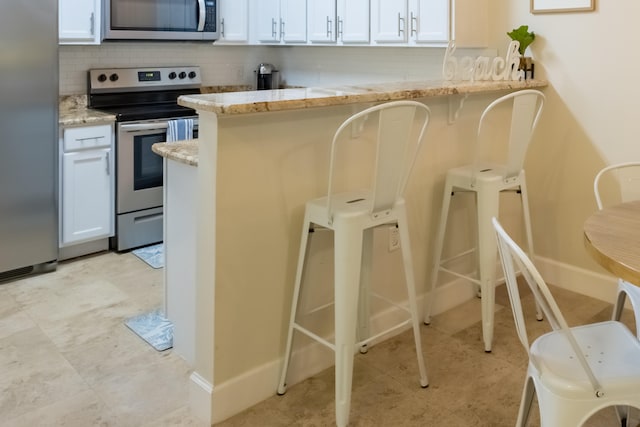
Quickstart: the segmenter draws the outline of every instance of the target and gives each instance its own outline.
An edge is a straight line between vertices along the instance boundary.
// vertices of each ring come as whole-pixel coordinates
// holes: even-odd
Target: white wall
[[[596,11],[577,13],[543,14],[534,15],[529,13],[529,1],[495,0],[491,15],[491,43],[503,50],[508,39],[504,33],[525,23],[536,33],[536,39],[530,48],[536,64],[536,77],[548,79],[550,86],[546,91],[548,100],[539,131],[530,149],[527,160],[527,169],[531,187],[534,230],[537,254],[562,263],[595,272],[605,272],[585,253],[582,226],[585,220],[596,208],[592,188],[593,179],[598,170],[608,164],[640,158],[640,122],[637,118],[640,87],[635,84],[640,59],[628,46],[635,38],[633,33],[640,10],[640,3],[634,0],[596,1]],[[582,284],[586,292],[590,286]]]

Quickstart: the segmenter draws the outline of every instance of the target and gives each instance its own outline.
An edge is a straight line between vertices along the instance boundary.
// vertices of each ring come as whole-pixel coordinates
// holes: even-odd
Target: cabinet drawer
[[[77,127],[64,129],[64,144],[63,149],[65,152],[111,146],[112,129],[111,125],[98,125],[100,126]]]

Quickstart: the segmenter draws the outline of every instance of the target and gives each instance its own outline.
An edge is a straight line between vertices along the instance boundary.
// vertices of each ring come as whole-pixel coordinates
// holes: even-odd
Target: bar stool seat
[[[428,382],[421,346],[419,323],[405,202],[402,196],[409,174],[424,138],[430,115],[429,109],[423,104],[412,101],[396,101],[372,107],[350,117],[337,130],[332,142],[328,190],[327,196],[306,202],[283,369],[278,387],[278,394],[286,393],[286,378],[291,356],[294,332],[298,331],[335,351],[335,390],[336,424],[341,427],[348,425],[349,418],[354,354],[359,347],[364,350],[371,341],[410,325],[413,327],[421,386],[426,387]],[[410,314],[407,319],[373,336],[369,336],[369,314],[370,278],[373,261],[373,229],[383,225],[394,225],[398,227],[409,306],[402,308]],[[334,340],[315,332],[298,320],[298,302],[300,298],[303,273],[306,259],[309,233],[319,227],[333,230],[334,239]],[[337,146],[360,137],[372,139],[376,152],[370,189],[335,192]]]
[[[468,280],[477,285],[482,299],[481,303],[484,350],[489,353],[492,349],[497,261],[497,246],[491,219],[499,215],[500,195],[506,191],[514,191],[520,194],[528,252],[533,255],[532,235],[525,175],[523,167],[525,154],[543,107],[544,95],[536,90],[522,90],[505,95],[493,101],[482,113],[476,135],[474,163],[448,170],[446,175],[441,214],[436,236],[430,290],[425,303],[425,323],[429,324],[439,273],[443,272]],[[477,234],[475,247],[443,260],[442,255],[445,242],[445,235],[452,196],[459,192],[474,193],[477,211]],[[506,162],[502,163],[490,162],[482,160],[483,150],[488,149],[480,143],[487,138],[489,123],[496,123],[495,114],[499,106],[511,104]],[[452,261],[468,255],[476,255],[477,270],[470,273],[466,272],[461,273],[450,267]],[[505,126],[504,120],[497,120],[498,125]],[[541,313],[538,309],[537,317],[541,320]]]

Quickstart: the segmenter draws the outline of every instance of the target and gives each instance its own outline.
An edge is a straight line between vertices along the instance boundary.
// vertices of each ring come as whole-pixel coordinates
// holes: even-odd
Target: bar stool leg
[[[485,352],[491,352],[492,346],[494,319],[495,292],[497,257],[497,243],[491,221],[492,217],[498,217],[499,209],[499,191],[490,187],[488,188],[480,188],[477,194],[478,206],[477,218],[478,236],[478,252],[481,288],[482,326],[484,346]]]
[[[528,254],[530,259],[534,260],[534,253],[533,242],[530,213],[528,201],[528,196],[525,177],[525,171],[522,169],[520,177],[520,193],[523,213],[524,223],[527,241]],[[536,317],[539,321],[543,319],[542,309],[536,299]]]
[[[290,313],[290,317],[283,369],[282,370],[277,392],[280,396],[286,393],[286,379],[292,351],[294,328],[303,272],[306,259],[309,232],[311,224],[305,213],[302,229],[300,246],[299,251],[292,303],[292,307]]]
[[[363,241],[363,230],[358,223],[350,224],[348,219],[337,219],[334,225],[334,238],[335,310],[335,389],[336,423],[338,427],[344,427],[348,426],[350,408],[351,392],[358,311],[358,300]]]
[[[415,284],[415,280],[413,268],[412,255],[410,240],[404,207],[399,216],[398,224],[401,248],[408,296],[409,306],[411,314],[413,330],[420,376],[420,383],[423,388],[428,387],[428,380],[421,343],[421,336],[418,315]]]
[[[449,209],[451,201],[451,195],[453,188],[448,178],[445,183],[442,206],[440,216],[434,248],[434,255],[431,274],[431,281],[428,287],[428,291],[425,295],[425,306],[424,323],[428,325],[431,319],[431,314],[433,307],[433,302],[435,298],[435,291],[439,274],[441,260],[447,223]]]
[[[371,276],[373,264],[373,236],[374,228],[363,230],[362,262],[361,267],[360,285],[358,305],[358,327],[357,339],[359,343],[370,336],[370,296]],[[361,354],[367,353],[368,349],[367,343],[360,346],[359,350]]]

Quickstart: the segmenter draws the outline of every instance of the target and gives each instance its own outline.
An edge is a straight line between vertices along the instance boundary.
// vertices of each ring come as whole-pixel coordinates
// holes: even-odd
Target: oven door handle
[[[168,127],[168,123],[149,123],[147,124],[121,124],[119,129],[129,132],[137,131],[158,130],[166,130]]]
[[[120,124],[120,129],[124,131],[131,132],[137,131],[160,130],[166,130],[168,127],[168,122],[162,122],[158,123],[150,123],[128,124]],[[198,126],[198,120],[194,120],[193,124],[194,126],[194,131]]]

